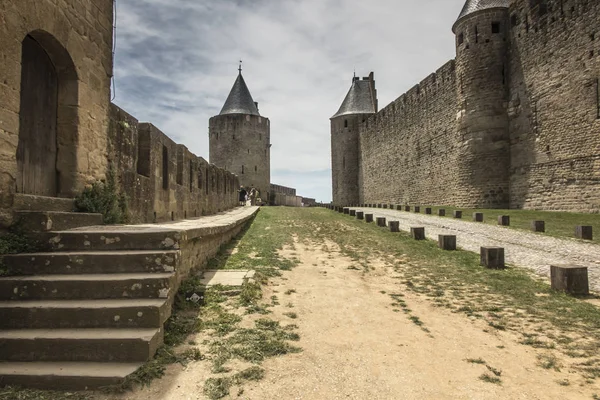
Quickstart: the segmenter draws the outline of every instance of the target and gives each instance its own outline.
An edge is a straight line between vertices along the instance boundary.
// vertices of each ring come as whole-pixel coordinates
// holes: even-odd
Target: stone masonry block
[[[395,209],[399,211],[403,210],[402,209],[402,206],[400,205],[396,205],[396,208]]]
[[[387,209],[388,208],[388,204],[383,204],[383,209]]]
[[[531,224],[531,230],[534,232],[545,232],[545,222],[543,221],[532,221]]]
[[[389,221],[389,227],[391,232],[398,232],[400,231],[399,226],[399,221]]]
[[[566,265],[551,265],[551,285],[552,289],[575,295],[589,295],[588,268],[580,265]]]
[[[426,209],[425,207],[425,214],[430,215],[432,214],[432,208],[427,207]]]
[[[475,212],[474,214],[473,212],[473,221],[478,222],[483,222],[483,213],[479,212]]]
[[[392,210],[394,209],[394,205],[393,204],[389,204],[389,209]]]
[[[454,218],[461,219],[462,217],[462,211],[460,210],[455,210],[453,213]]]
[[[377,206],[377,208],[382,208],[382,204],[380,203],[378,203]]]
[[[589,240],[593,240],[593,237],[592,226],[576,226],[575,231],[575,237],[579,239]]]
[[[356,210],[353,209],[349,211],[349,215],[352,217],[355,217],[356,215]]]
[[[444,250],[456,250],[456,236],[454,235],[438,235],[438,247]]]
[[[405,206],[404,209],[406,212],[410,212],[411,208],[410,206]]]
[[[359,220],[364,220],[364,212],[362,211],[356,211],[356,219]]]
[[[338,211],[339,213],[343,213],[344,212],[344,208],[340,206],[339,208],[338,206]]]
[[[345,214],[349,214],[350,210],[348,207],[344,207],[346,208],[343,208],[343,213]]]
[[[411,236],[416,240],[424,240],[426,239],[425,232],[425,228],[423,227],[412,227],[410,228]]]
[[[382,227],[386,227],[386,218],[384,217],[378,217],[377,216],[376,221],[377,226]]]
[[[504,248],[494,247],[481,247],[480,252],[480,265],[484,266],[490,269],[500,269],[505,268],[504,253]]]
[[[503,216],[498,216],[498,225],[505,226],[509,226],[510,224],[510,216],[506,215],[501,215]]]
[[[374,222],[373,221],[373,214],[365,214],[365,222],[370,223]]]
[[[438,211],[438,215],[443,217],[444,216],[446,215],[446,210],[444,209],[439,209]]]
[[[414,208],[414,212],[416,213],[420,213],[420,206],[415,206]]]

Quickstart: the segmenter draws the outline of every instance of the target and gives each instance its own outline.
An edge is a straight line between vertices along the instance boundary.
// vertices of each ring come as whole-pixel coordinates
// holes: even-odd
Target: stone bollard
[[[420,206],[415,206],[414,208],[414,212],[416,213],[420,213]]]
[[[545,232],[545,222],[543,221],[532,221],[531,224],[531,230],[535,232]]]
[[[356,215],[356,210],[353,209],[349,211],[349,215],[352,217],[355,217]]]
[[[364,212],[362,211],[357,211],[356,214],[356,218],[359,220],[363,220],[364,218]]]
[[[510,224],[510,216],[506,215],[501,215],[503,216],[498,216],[498,225],[505,226],[509,226]]]
[[[411,208],[410,206],[405,206],[404,209],[406,212],[410,212]]]
[[[430,215],[432,214],[432,208],[427,207],[426,209],[425,207],[425,214]]]
[[[474,212],[476,213],[473,213],[473,221],[478,222],[483,222],[483,213],[478,212]]]
[[[480,265],[484,266],[490,269],[501,269],[505,268],[504,255],[504,248],[494,247],[481,247],[480,252]]]
[[[396,205],[396,210],[401,211],[402,210],[402,206],[400,205]]]
[[[348,207],[344,207],[346,208],[343,208],[343,213],[345,214],[349,214],[350,210]]]
[[[394,205],[393,204],[389,204],[389,209],[392,210],[394,209]]]
[[[579,239],[589,240],[593,240],[593,237],[592,226],[576,226],[575,231],[575,237]]]
[[[438,247],[444,250],[456,250],[456,236],[454,235],[438,235]]]
[[[389,221],[389,227],[391,232],[398,232],[400,231],[399,226],[399,221]]]
[[[388,204],[383,204],[383,209],[387,209],[388,208]]]
[[[444,209],[439,209],[438,211],[438,215],[442,217],[444,217],[446,214],[446,210]]]
[[[365,222],[370,223],[374,222],[373,221],[373,214],[365,214]]]
[[[412,227],[410,228],[411,236],[416,240],[424,240],[426,239],[425,234],[425,228],[423,227]]]
[[[344,207],[340,206],[339,208],[338,206],[338,211],[339,213],[343,213],[344,211]]]
[[[387,226],[386,222],[386,218],[384,217],[378,217],[377,216],[376,221],[377,226],[381,227],[385,227]]]
[[[551,265],[551,285],[552,289],[566,292],[567,293],[575,295],[589,295],[588,268],[583,266],[562,264],[564,265]]]
[[[454,218],[459,219],[463,218],[462,217],[462,211],[458,210],[455,210],[453,213]]]

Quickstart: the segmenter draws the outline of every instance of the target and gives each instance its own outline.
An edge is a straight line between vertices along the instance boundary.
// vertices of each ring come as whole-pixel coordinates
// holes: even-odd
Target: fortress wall
[[[109,119],[108,140],[108,160],[117,174],[121,190],[127,195],[129,208],[134,223],[160,222],[213,214],[237,206],[239,181],[237,176],[213,165],[192,153],[184,146],[176,143],[153,125],[146,123],[140,123],[132,116],[111,103]]]
[[[528,0],[516,0],[510,8],[510,98],[508,110],[510,120],[511,158],[510,199],[512,208],[585,211],[600,211],[600,91],[598,85],[600,74],[600,4],[595,0],[565,0],[547,8]]]
[[[360,192],[360,203],[390,203],[453,204],[456,197],[457,164],[458,144],[456,126],[456,90],[455,63],[453,59],[417,85],[361,124],[360,131],[360,146],[361,150],[359,182]]]

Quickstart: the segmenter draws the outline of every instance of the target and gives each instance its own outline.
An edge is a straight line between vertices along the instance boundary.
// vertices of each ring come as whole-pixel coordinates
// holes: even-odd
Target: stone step
[[[58,231],[67,230],[82,227],[86,227],[99,225],[103,225],[103,214],[93,213],[64,212],[54,211],[17,211],[15,215],[20,228],[26,232],[35,232]]]
[[[108,226],[104,229],[87,229],[83,228],[65,231],[42,232],[31,236],[39,242],[40,251],[105,251],[128,250],[177,250],[182,240],[182,233],[175,230],[160,228],[153,228],[145,226],[124,226],[120,229]]]
[[[0,381],[3,385],[24,387],[51,390],[88,390],[120,384],[126,377],[134,372],[144,364],[142,363],[110,363],[88,362],[0,362]]]
[[[170,315],[172,300],[162,299],[120,299],[118,300],[60,300],[24,301],[0,301],[0,329],[55,329],[80,328],[160,328]]]
[[[175,273],[151,273],[149,274],[90,274],[68,275],[47,275],[0,277],[0,300],[88,299],[147,298],[167,298],[170,290],[174,285],[176,277]]]
[[[75,210],[74,199],[66,198],[59,198],[25,194],[18,193],[14,195],[13,209],[21,211],[54,211],[71,212]]]
[[[109,329],[54,329],[0,330],[0,360],[5,361],[37,361],[106,362],[143,362],[149,360],[155,353],[163,338],[163,328],[151,329]]]
[[[180,255],[178,250],[156,251],[145,251],[127,250],[129,251],[63,252],[35,253],[24,253],[4,256],[1,261],[9,275],[39,275],[62,274],[95,274],[118,273],[155,273],[174,272],[178,266]]]

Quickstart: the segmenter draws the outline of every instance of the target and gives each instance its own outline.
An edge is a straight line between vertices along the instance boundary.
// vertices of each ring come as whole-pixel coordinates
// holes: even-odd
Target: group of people
[[[239,198],[240,206],[244,206],[247,205],[249,199],[250,205],[253,206],[257,205],[257,202],[260,202],[259,193],[258,189],[252,187],[248,190],[247,190],[242,186],[241,186],[239,192],[238,190],[239,196]]]

